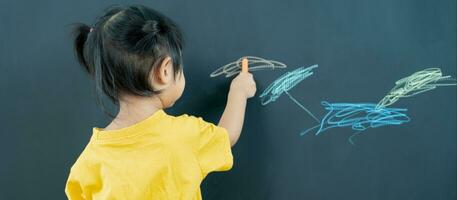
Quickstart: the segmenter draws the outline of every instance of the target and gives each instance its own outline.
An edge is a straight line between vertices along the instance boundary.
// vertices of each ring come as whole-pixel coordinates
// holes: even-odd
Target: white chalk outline
[[[241,63],[242,59],[246,58],[248,59],[249,71],[257,71],[270,69],[272,70],[280,68],[286,68],[287,66],[283,63],[278,61],[270,60],[254,56],[244,56],[233,62],[227,64],[219,68],[210,74],[210,77],[216,77],[225,74],[225,77],[230,77],[237,74],[241,71]]]

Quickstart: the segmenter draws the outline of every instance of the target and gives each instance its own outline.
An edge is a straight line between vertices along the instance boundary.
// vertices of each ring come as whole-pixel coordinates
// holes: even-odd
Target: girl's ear
[[[161,85],[165,87],[167,87],[168,84],[171,83],[173,76],[173,69],[171,57],[167,56],[168,57],[165,57],[159,65],[159,67],[157,68],[155,76],[156,76],[157,82]]]

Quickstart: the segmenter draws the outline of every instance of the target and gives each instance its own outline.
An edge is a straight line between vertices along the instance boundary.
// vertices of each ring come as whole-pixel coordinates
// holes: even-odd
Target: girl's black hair
[[[120,95],[126,93],[142,96],[150,96],[162,92],[155,89],[150,83],[150,73],[154,73],[159,65],[167,56],[171,57],[175,76],[182,71],[182,56],[181,52],[184,44],[182,34],[178,26],[170,19],[157,11],[142,5],[130,5],[128,6],[112,6],[107,8],[102,16],[100,16],[93,27],[80,23],[75,24],[73,28],[74,42],[74,48],[78,61],[84,68],[95,80],[95,90],[98,104],[103,105],[100,97],[104,92],[114,104],[118,105]]]

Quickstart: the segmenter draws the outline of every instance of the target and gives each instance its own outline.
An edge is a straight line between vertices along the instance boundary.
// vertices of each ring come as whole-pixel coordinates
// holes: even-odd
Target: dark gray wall
[[[223,110],[229,79],[219,78],[210,79],[209,74],[217,67],[245,55],[255,55],[284,62],[291,68],[320,64],[314,75],[294,88],[291,93],[318,116],[325,115],[319,101],[342,102],[376,102],[386,94],[396,80],[427,67],[441,67],[445,74],[456,76],[456,0],[348,0],[240,1],[135,1],[155,8],[178,22],[185,32],[187,43],[184,54],[187,87],[183,97],[169,113],[188,113],[201,116],[215,123]],[[407,108],[412,121],[403,125],[371,129],[356,138],[356,145],[350,145],[346,139],[354,132],[349,129],[333,129],[319,136],[298,136],[299,131],[314,125],[312,119],[284,96],[264,108],[257,97],[249,101],[245,127],[242,137],[234,149],[235,165],[229,173],[210,174],[202,186],[205,199],[451,199],[456,199],[456,87],[443,87],[414,97],[400,100],[394,106]],[[0,199],[63,199],[65,182],[71,166],[88,141],[93,126],[103,127],[110,121],[95,104],[91,82],[77,64],[73,56],[68,24],[75,22],[91,23],[105,6],[122,1],[37,1],[8,0],[0,2],[0,92],[1,98]],[[287,70],[255,72],[259,94],[272,81]]]

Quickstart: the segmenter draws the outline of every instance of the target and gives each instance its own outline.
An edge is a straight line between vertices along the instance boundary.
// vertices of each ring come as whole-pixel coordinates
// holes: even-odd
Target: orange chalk
[[[243,58],[242,61],[242,67],[241,65],[242,70],[240,71],[247,73],[248,71],[248,59],[247,58]]]

